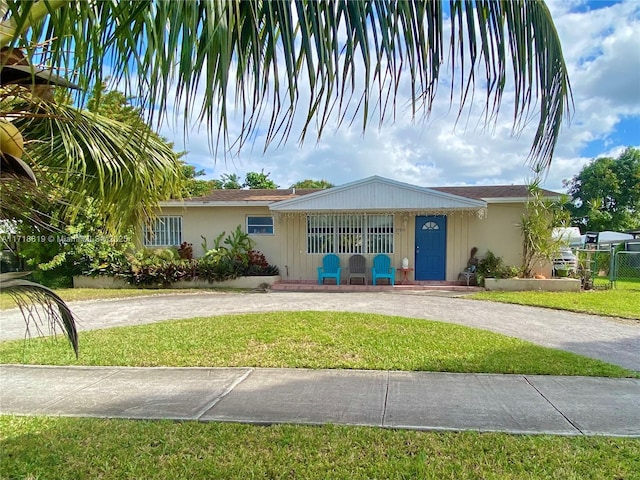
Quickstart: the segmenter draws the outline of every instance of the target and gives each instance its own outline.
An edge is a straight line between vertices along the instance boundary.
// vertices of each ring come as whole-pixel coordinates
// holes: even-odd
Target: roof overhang
[[[491,204],[497,204],[516,203],[525,204],[532,199],[529,197],[487,197],[482,199]],[[561,196],[544,196],[543,199],[550,201],[557,201],[561,200]]]
[[[442,192],[427,188],[400,182],[376,176],[372,176],[355,182],[291,199],[272,203],[269,208],[275,213],[320,213],[383,212],[432,213],[445,213],[460,211],[481,214],[486,210],[487,202],[483,200],[473,199]]]
[[[526,197],[484,197],[483,200],[490,204],[513,203],[526,203],[529,199]]]

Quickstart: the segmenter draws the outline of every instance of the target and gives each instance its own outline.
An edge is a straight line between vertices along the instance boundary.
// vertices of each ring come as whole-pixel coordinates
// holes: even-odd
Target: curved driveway
[[[225,314],[299,310],[320,311],[346,311],[384,314],[443,321],[480,328],[523,339],[539,345],[568,351],[640,371],[640,324],[624,323],[597,316],[530,307],[479,301],[441,295],[423,291],[414,292],[300,293],[296,292],[240,293],[205,292],[189,294],[160,295],[122,299],[75,302],[69,304],[79,320],[79,331],[86,330],[149,323],[166,320]],[[18,309],[1,311],[0,340],[23,338],[25,334],[24,323]]]

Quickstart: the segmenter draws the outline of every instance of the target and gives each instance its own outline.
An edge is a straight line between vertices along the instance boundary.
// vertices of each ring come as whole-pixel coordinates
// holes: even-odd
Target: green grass
[[[262,427],[239,424],[63,418],[0,416],[0,478],[48,479],[190,479],[360,479],[383,478],[401,479],[418,478],[449,479],[638,479],[640,470],[640,441],[636,439],[588,437],[519,436],[495,433],[451,433],[401,431],[361,427],[326,426],[318,427],[281,425]]]
[[[65,289],[55,289],[54,291],[64,300],[68,302],[74,301],[107,299],[157,295],[194,293],[202,293],[204,290],[192,289],[137,289],[133,288],[127,289],[112,289],[69,288]],[[0,292],[0,310],[17,307],[14,301],[7,293]]]
[[[235,366],[426,371],[504,373],[604,376],[622,377],[635,375],[628,370],[567,352],[542,347],[517,339],[482,330],[440,322],[358,313],[326,312],[278,312],[265,314],[231,315],[156,323],[147,325],[83,332],[80,338],[81,349],[79,361],[73,356],[66,340],[45,338],[0,343],[0,363],[50,364],[55,365],[155,366]]]
[[[627,289],[640,291],[640,278],[636,279],[625,279],[615,280],[613,288],[618,289]]]
[[[486,300],[542,307],[609,316],[636,319],[640,319],[640,291],[620,289],[610,290],[593,290],[577,292],[541,292],[537,291],[515,292],[508,292],[492,291],[482,292],[472,295],[468,298],[479,300]]]

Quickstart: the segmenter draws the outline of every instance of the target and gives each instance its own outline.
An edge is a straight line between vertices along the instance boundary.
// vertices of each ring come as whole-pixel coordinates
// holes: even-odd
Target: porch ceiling
[[[363,211],[374,212],[436,212],[443,213],[454,211],[481,212],[486,209],[487,203],[483,200],[469,198],[374,176],[362,180],[288,200],[272,203],[269,208],[276,213],[301,212],[359,212]]]

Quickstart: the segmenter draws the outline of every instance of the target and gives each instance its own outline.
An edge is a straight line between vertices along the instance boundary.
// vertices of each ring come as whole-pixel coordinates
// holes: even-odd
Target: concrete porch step
[[[303,282],[280,281],[272,284],[271,289],[275,291],[319,292],[377,292],[412,291],[451,291],[472,293],[485,290],[484,288],[443,282],[439,283],[429,282],[398,284],[394,286],[388,285],[370,285],[342,284],[338,285],[332,284],[318,285],[317,283]]]

